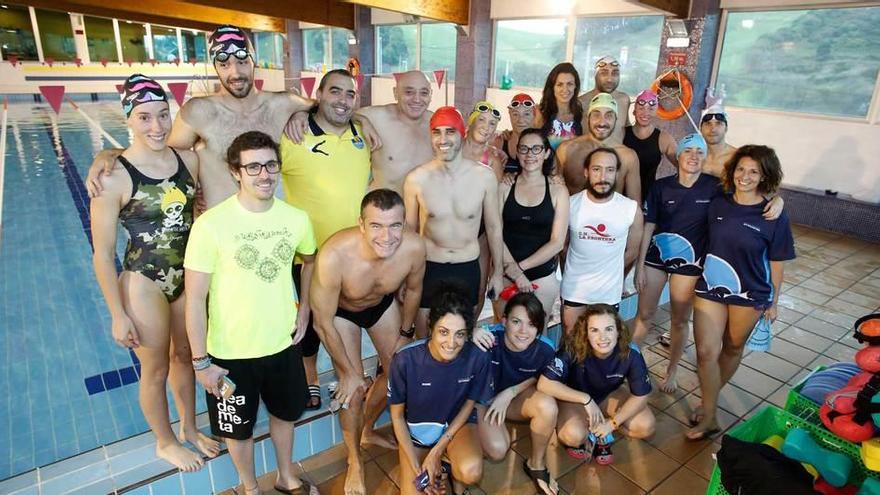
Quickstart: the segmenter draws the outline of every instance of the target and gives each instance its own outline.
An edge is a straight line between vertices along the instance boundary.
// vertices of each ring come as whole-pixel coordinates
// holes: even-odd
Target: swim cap
[[[618,106],[612,95],[608,93],[599,93],[590,100],[588,110],[588,114],[594,110],[600,108],[607,108],[613,110],[616,115],[618,112]]]
[[[728,116],[723,106],[719,105],[714,105],[704,110],[701,119],[701,124],[710,121],[714,119],[724,123],[727,125],[728,123]]]
[[[531,104],[526,106],[534,106],[534,102],[533,98],[529,95],[525,93],[519,93],[515,95],[511,100],[511,104],[515,102],[518,104],[509,106],[517,106],[522,105],[528,102]]]
[[[479,101],[475,103],[472,111],[469,115],[467,122],[468,126],[472,125],[473,123],[480,114],[488,112],[493,114],[496,119],[501,119],[501,114],[492,104],[487,101]]]
[[[647,89],[640,92],[636,97],[636,102],[640,101],[649,102],[653,101],[654,102],[658,102],[658,96],[653,90]]]
[[[445,106],[437,109],[434,113],[430,120],[430,129],[433,130],[438,127],[451,127],[458,131],[462,138],[466,135],[464,122],[462,117],[458,110],[451,106]]]
[[[123,85],[122,99],[121,102],[127,119],[135,107],[141,104],[156,101],[168,101],[166,94],[162,87],[153,79],[141,74],[133,74],[127,78]]]
[[[700,148],[703,152],[704,156],[707,152],[707,144],[701,134],[697,133],[693,133],[686,136],[679,141],[676,151],[676,157],[680,156],[687,148]]]
[[[250,53],[250,43],[246,33],[241,28],[230,25],[224,25],[217,28],[209,37],[209,53],[212,61],[216,60],[219,53],[226,54],[221,62],[227,60],[229,56],[236,56],[236,58],[243,59]],[[243,51],[245,56],[241,56]]]
[[[598,69],[598,68],[603,67],[607,65],[614,67],[619,67],[619,63],[613,56],[607,55],[602,57],[597,60],[594,67]]]

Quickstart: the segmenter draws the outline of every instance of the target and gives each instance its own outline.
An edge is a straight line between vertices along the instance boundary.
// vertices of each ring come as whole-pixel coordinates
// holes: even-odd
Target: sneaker
[[[596,461],[599,465],[611,465],[614,461],[614,456],[611,450],[611,444],[597,444],[595,453],[594,457]]]

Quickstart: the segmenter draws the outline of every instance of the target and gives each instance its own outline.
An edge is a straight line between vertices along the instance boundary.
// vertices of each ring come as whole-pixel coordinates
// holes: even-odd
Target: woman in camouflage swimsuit
[[[133,139],[131,144],[119,157],[113,173],[106,177],[104,191],[91,201],[91,221],[94,249],[94,270],[112,318],[112,336],[120,346],[133,349],[141,363],[139,401],[146,420],[157,439],[156,455],[184,471],[195,471],[204,464],[200,454],[183,446],[181,442],[188,441],[203,454],[212,457],[219,452],[219,444],[198,432],[195,421],[195,387],[190,351],[185,330],[184,312],[183,261],[186,244],[193,219],[193,206],[199,157],[192,151],[176,151],[166,145],[172,122],[166,95],[159,84],[143,75],[134,74],[125,81],[122,104]],[[170,382],[181,423],[179,438],[171,430],[166,395],[166,380]],[[120,222],[129,237],[121,272],[118,276],[115,267],[117,227]]]

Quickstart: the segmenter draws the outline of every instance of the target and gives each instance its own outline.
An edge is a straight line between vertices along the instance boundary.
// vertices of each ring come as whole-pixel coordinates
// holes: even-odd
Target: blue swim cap
[[[707,145],[701,134],[693,133],[686,136],[679,141],[676,151],[676,157],[677,157],[688,148],[699,148],[702,150],[704,155],[707,154]]]

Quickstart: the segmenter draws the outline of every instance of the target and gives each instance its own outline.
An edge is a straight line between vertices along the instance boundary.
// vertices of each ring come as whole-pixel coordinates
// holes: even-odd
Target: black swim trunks
[[[445,284],[452,284],[462,289],[472,305],[476,306],[480,297],[479,292],[481,273],[479,262],[479,258],[470,261],[459,263],[441,263],[426,261],[422,295],[419,308],[430,308],[434,297],[438,289]]]
[[[582,303],[563,299],[562,304],[569,307],[576,308],[584,307],[589,305],[589,303]],[[619,312],[620,308],[620,303],[615,304],[611,305],[615,310],[615,311]]]
[[[381,318],[392,304],[394,299],[394,294],[388,294],[377,304],[373,306],[357,312],[349,311],[338,307],[335,316],[345,319],[365,329],[373,327]]]
[[[301,416],[308,400],[308,391],[301,354],[297,346],[291,346],[276,354],[257,358],[226,360],[212,357],[212,362],[218,366],[228,370],[228,378],[235,383],[236,387],[232,396],[223,402],[210,393],[206,393],[206,402],[212,434],[219,437],[240,440],[251,438],[256,421],[259,403],[261,398],[270,414],[284,421],[295,421]]]

